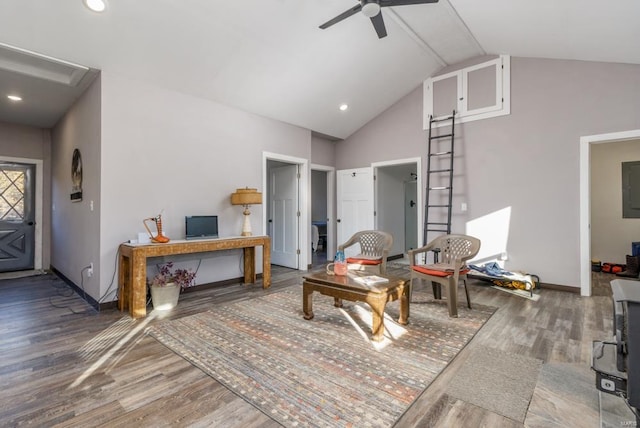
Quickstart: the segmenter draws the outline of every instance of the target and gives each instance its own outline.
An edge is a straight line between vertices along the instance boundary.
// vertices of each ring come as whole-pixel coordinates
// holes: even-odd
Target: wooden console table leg
[[[131,286],[130,279],[131,275],[130,266],[130,258],[120,253],[119,257],[118,270],[118,309],[121,311],[127,310],[129,307],[129,293]]]
[[[130,269],[131,273],[130,292],[130,305],[129,307],[132,318],[142,318],[146,316],[146,303],[147,299],[146,280],[146,257],[134,252],[132,257]]]
[[[255,247],[244,247],[244,283],[256,283],[255,253]]]
[[[312,306],[312,301],[313,287],[309,284],[307,282],[303,282],[303,314],[304,319],[309,320],[313,319],[314,316]]]
[[[271,247],[269,238],[265,238],[265,242],[263,246],[263,289],[269,288],[271,284]]]

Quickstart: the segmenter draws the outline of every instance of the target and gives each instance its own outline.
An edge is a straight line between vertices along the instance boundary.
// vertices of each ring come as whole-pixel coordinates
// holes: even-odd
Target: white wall
[[[541,282],[579,287],[579,139],[583,136],[640,128],[640,66],[634,65],[523,58],[511,58],[511,115],[456,125],[456,158],[455,162],[453,232],[466,232],[468,223],[475,222],[484,247],[496,248],[491,245],[499,231],[505,233],[504,251],[510,255],[504,266],[511,270],[523,270],[540,275]],[[377,161],[427,155],[427,133],[422,128],[422,88],[419,87],[336,147],[336,169],[366,166]],[[489,220],[506,210],[510,212],[509,222],[502,216],[497,224],[489,225]],[[461,212],[461,202],[467,202],[468,212]],[[423,162],[423,176],[427,165]]]
[[[238,236],[242,228],[242,208],[230,205],[230,196],[237,188],[249,186],[262,191],[262,151],[309,159],[311,151],[311,134],[308,130],[251,114],[213,102],[157,87],[142,81],[132,80],[113,72],[102,72],[102,141],[101,262],[106,271],[101,279],[102,289],[106,291],[119,244],[144,231],[142,220],[162,212],[165,234],[174,239],[184,239],[184,215],[218,214],[220,236]],[[240,249],[210,254],[201,264],[196,283],[200,284],[242,276]],[[256,235],[265,233],[262,211],[265,205],[251,207],[252,231]],[[195,260],[184,262],[186,268],[198,266]]]
[[[626,263],[626,255],[631,255],[631,242],[640,241],[640,218],[622,218],[622,177],[621,162],[627,162],[640,161],[640,140],[602,144],[592,144],[591,149],[591,174],[590,178],[591,190],[591,256],[604,262]]]

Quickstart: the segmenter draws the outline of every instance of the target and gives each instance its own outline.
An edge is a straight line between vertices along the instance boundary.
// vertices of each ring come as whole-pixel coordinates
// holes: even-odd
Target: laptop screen
[[[185,216],[185,231],[186,239],[203,239],[218,238],[218,217],[214,215],[209,215],[205,216]]]

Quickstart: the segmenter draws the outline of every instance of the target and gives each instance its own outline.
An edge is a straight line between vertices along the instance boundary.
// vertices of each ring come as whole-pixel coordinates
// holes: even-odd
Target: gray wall
[[[335,162],[335,150],[336,142],[314,135],[311,136],[311,163],[326,166],[334,166]]]
[[[312,210],[311,217],[312,221],[326,221],[328,213],[327,212],[327,172],[325,171],[311,170],[311,188]]]
[[[101,78],[98,77],[52,130],[52,171],[51,175],[52,213],[51,265],[76,284],[83,287],[86,292],[96,300],[101,299],[100,279],[102,271],[100,250],[101,236],[100,232],[101,208]],[[70,197],[72,188],[71,169],[73,151],[77,148],[81,151],[83,170],[83,179],[82,183],[83,199],[79,202],[71,202]],[[94,275],[90,278],[84,270],[90,263],[94,263]],[[112,275],[113,262],[107,265],[107,274]],[[93,200],[93,211],[90,207]]]
[[[213,102],[158,87],[143,81],[129,79],[112,71],[102,71],[102,157],[100,253],[102,266],[106,270],[101,277],[102,292],[108,287],[118,245],[144,231],[142,220],[162,212],[165,234],[174,239],[184,239],[184,215],[218,214],[220,236],[237,236],[242,228],[242,208],[230,205],[230,195],[239,187],[254,187],[263,192],[263,152],[276,153],[309,160],[311,152],[311,131],[248,113]],[[231,250],[212,253],[204,258],[195,283],[200,284],[242,276],[241,250]],[[252,230],[255,235],[264,234],[263,205],[251,207]],[[184,267],[194,268],[199,261],[184,262]]]
[[[17,158],[42,161],[42,180],[43,185],[42,194],[42,243],[41,248],[36,248],[35,252],[40,251],[42,259],[42,268],[47,270],[50,266],[50,236],[51,232],[50,209],[51,193],[50,189],[51,159],[51,136],[49,130],[27,126],[0,122],[0,157],[9,158]]]
[[[640,241],[640,218],[622,218],[622,181],[621,162],[640,161],[640,140],[602,144],[592,144],[591,149],[591,173],[590,177],[591,193],[591,256],[604,262],[626,263],[626,255],[631,253],[631,242]]]
[[[453,232],[466,232],[468,223],[474,225],[474,231],[492,253],[498,252],[492,242],[498,229],[507,234],[505,249],[509,257],[505,264],[506,269],[526,271],[540,275],[542,282],[579,287],[579,140],[581,136],[640,129],[640,66],[632,65],[523,58],[511,58],[511,115],[465,123],[456,127],[455,186]],[[426,155],[426,131],[422,130],[422,87],[419,87],[336,147],[336,169],[367,166],[374,162]],[[506,210],[511,213],[508,222],[501,216],[498,224],[491,225],[490,220]],[[461,202],[467,202],[468,211],[461,212]],[[482,257],[487,259],[497,254],[482,253]]]

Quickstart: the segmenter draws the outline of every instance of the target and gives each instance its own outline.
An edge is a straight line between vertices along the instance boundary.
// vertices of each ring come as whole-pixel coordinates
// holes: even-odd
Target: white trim
[[[423,207],[422,192],[421,190],[423,185],[422,161],[422,157],[417,157],[413,158],[410,158],[386,161],[376,162],[371,164],[375,174],[375,169],[379,167],[392,166],[397,165],[416,164],[416,168],[417,176],[416,180],[417,192],[417,218],[418,222],[417,227],[417,241],[419,246],[421,245],[423,238],[423,222],[421,221],[423,218]],[[374,199],[378,198],[374,191]],[[377,206],[377,200],[374,200],[375,206]],[[377,224],[377,218],[374,218],[374,219]],[[376,188],[374,180],[374,189]]]
[[[300,223],[299,234],[298,240],[300,252],[298,260],[298,270],[307,270],[307,266],[311,263],[310,244],[309,239],[311,219],[310,208],[311,201],[309,197],[310,189],[310,182],[309,177],[310,173],[309,162],[307,159],[274,153],[268,152],[263,152],[263,179],[262,188],[265,195],[268,188],[267,165],[268,160],[285,162],[299,165],[300,180],[299,183],[299,199],[300,215],[299,219]],[[267,210],[263,208],[263,222],[262,220],[264,234],[267,234],[268,227],[267,222]]]
[[[579,206],[580,214],[580,230],[579,234],[580,242],[580,287],[582,296],[591,296],[592,289],[591,284],[591,271],[590,254],[591,244],[590,221],[590,144],[597,144],[618,142],[640,138],[640,129],[634,130],[603,134],[584,136],[580,137],[579,149],[580,155],[579,169],[580,193],[580,202]]]
[[[35,211],[34,262],[34,270],[42,270],[43,258],[43,229],[42,225],[43,213],[43,160],[26,158],[0,156],[0,161],[14,162],[35,165],[36,169],[35,176]]]

